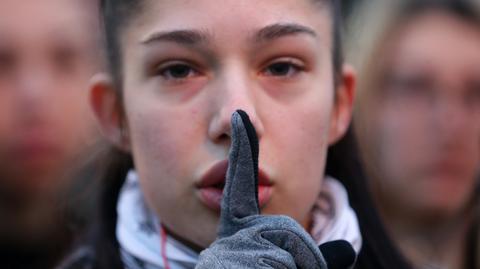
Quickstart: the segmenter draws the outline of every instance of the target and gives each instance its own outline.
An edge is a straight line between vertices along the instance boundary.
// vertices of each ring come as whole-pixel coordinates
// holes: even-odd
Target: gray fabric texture
[[[255,166],[258,162],[258,152],[255,152],[255,145],[258,149],[258,141],[255,135],[252,137],[255,131],[248,118],[244,112],[235,112],[232,117],[232,143],[229,155],[229,165],[221,208],[221,217],[217,240],[208,248],[201,253],[199,262],[195,268],[201,269],[224,268],[283,268],[287,269],[300,268],[313,268],[326,269],[327,265],[317,245],[311,237],[295,220],[286,216],[260,215],[257,193],[258,180]]]

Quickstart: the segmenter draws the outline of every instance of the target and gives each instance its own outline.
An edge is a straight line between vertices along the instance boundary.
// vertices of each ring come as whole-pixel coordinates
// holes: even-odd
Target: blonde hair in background
[[[379,88],[376,84],[380,75],[380,68],[382,59],[379,58],[381,51],[389,39],[391,32],[400,29],[400,20],[398,12],[404,0],[370,0],[364,1],[355,9],[346,25],[347,33],[345,40],[345,52],[346,60],[354,66],[358,74],[358,84],[356,100],[354,112],[355,131],[360,141],[359,145],[363,160],[372,160],[376,155],[373,151],[373,147],[367,146],[373,144],[369,140],[372,136],[372,126],[370,116],[375,110],[375,99]],[[367,173],[371,177],[375,177],[376,173],[371,161],[364,163]]]
[[[374,148],[373,133],[372,127],[374,126],[372,119],[378,104],[381,100],[380,92],[384,65],[386,60],[382,58],[389,43],[408,22],[413,19],[416,15],[411,16],[405,13],[403,9],[411,2],[420,2],[424,0],[370,0],[361,2],[352,13],[346,24],[347,34],[345,38],[345,53],[346,61],[352,64],[356,69],[358,74],[357,93],[353,116],[355,124],[355,131],[360,141],[359,145],[367,174],[374,179],[378,177],[376,169],[373,164],[372,160],[379,158],[379,153],[375,152]],[[476,7],[476,11],[480,12],[480,0],[465,1]]]

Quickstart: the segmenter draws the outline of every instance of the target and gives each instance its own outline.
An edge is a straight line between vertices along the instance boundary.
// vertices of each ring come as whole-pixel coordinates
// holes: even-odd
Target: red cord
[[[160,238],[161,240],[161,254],[163,261],[165,269],[170,269],[166,253],[167,241],[167,237],[166,232],[163,226],[161,225],[160,224],[161,232]]]

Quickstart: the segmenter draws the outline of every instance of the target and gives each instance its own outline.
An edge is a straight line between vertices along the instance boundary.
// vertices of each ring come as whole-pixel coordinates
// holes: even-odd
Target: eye
[[[77,62],[77,57],[78,53],[76,52],[74,48],[60,47],[59,47],[52,52],[52,62],[56,69],[57,70],[61,72],[68,73],[73,73],[75,69]]]
[[[289,77],[293,76],[297,74],[304,69],[303,68],[300,64],[299,64],[292,62],[294,61],[288,60],[289,61],[285,60],[286,61],[281,61],[271,64],[265,68],[264,73],[264,74],[268,76],[281,77]]]
[[[188,65],[183,63],[172,63],[170,64],[163,66],[165,67],[160,67],[157,73],[161,76],[166,80],[180,80],[188,78],[194,76],[198,75],[198,73],[195,69]]]
[[[475,104],[477,107],[480,103],[480,82],[474,82],[470,83],[468,92],[466,96],[466,101],[470,103]]]
[[[386,89],[392,93],[397,96],[414,96],[418,97],[422,96],[427,97],[433,92],[435,88],[435,84],[434,80],[430,78],[426,75],[418,74],[391,74],[386,77]]]
[[[14,69],[17,62],[16,56],[15,53],[9,50],[4,50],[0,49],[0,75],[4,75],[5,74],[9,71],[11,71]]]

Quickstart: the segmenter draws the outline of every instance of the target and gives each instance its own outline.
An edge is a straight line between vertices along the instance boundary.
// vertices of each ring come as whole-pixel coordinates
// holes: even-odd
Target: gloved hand
[[[201,269],[224,268],[283,268],[287,269],[300,268],[318,268],[323,269],[327,268],[327,264],[319,248],[308,233],[293,219],[286,216],[260,215],[258,196],[258,154],[259,148],[255,130],[245,112],[239,110],[232,115],[232,142],[229,157],[229,163],[221,208],[220,224],[217,240],[208,248],[201,253],[199,262],[195,268]]]

